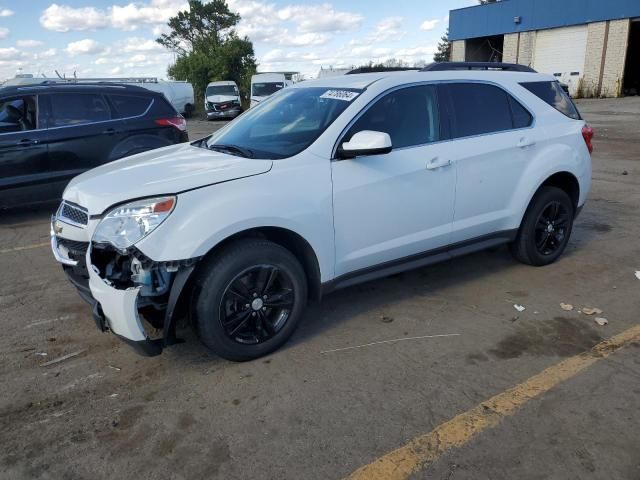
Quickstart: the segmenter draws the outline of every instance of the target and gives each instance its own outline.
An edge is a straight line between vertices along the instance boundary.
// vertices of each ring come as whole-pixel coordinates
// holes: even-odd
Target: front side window
[[[52,121],[51,123],[53,127],[78,125],[108,120],[111,120],[111,113],[108,105],[104,97],[98,94],[78,93],[57,93],[50,96],[51,103]]]
[[[413,87],[402,88],[386,95],[371,106],[352,126],[345,138],[347,142],[354,134],[364,130],[378,131],[388,133],[391,138],[393,148],[399,148],[420,145],[440,140],[439,118],[436,86],[430,85],[421,85]]]
[[[513,128],[513,124],[509,96],[505,91],[495,86],[481,83],[458,83],[448,85],[450,96],[455,118],[453,136],[457,138],[505,131]]]
[[[252,84],[252,96],[263,97],[269,96],[280,90],[284,88],[284,82],[268,82],[266,83],[256,83]]]
[[[333,122],[362,91],[353,89],[340,90],[318,87],[286,89],[257,106],[249,110],[232,123],[217,132],[204,145],[211,149],[219,149],[234,154],[256,158],[276,159],[289,157],[297,154],[309,147]]]
[[[206,89],[205,96],[209,97],[210,96],[237,96],[238,94],[237,88],[233,85],[218,85],[214,86],[208,86]]]
[[[541,81],[537,82],[529,82],[521,83],[521,85],[539,98],[566,116],[575,120],[580,120],[581,117],[574,103],[565,92],[557,81]]]
[[[36,100],[34,96],[26,96],[24,97],[16,97],[0,100],[0,133],[11,133],[36,129],[37,125]]]

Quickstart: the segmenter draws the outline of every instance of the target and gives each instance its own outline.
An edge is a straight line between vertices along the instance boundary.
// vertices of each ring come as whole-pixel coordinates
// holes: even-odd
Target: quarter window
[[[350,139],[355,133],[365,130],[384,132],[389,134],[394,148],[414,146],[434,142],[440,139],[439,117],[436,86],[430,85],[421,85],[401,89],[390,93],[379,100],[360,117],[351,128],[346,136],[345,140]]]
[[[100,121],[111,120],[111,115],[110,110],[103,96],[97,94],[75,93],[71,94],[61,93],[51,94],[52,124],[53,127],[76,125],[91,123]]]
[[[151,98],[131,95],[109,95],[110,100],[115,109],[114,118],[124,118],[140,116],[147,110],[151,102]]]
[[[509,95],[508,95],[511,108],[511,112],[513,117],[513,127],[517,129],[521,128],[525,128],[531,125],[533,120],[532,116],[519,102]]]
[[[541,81],[537,82],[529,82],[521,83],[521,85],[539,98],[566,116],[579,121],[581,117],[575,105],[568,95],[564,91],[559,83],[555,81]]]

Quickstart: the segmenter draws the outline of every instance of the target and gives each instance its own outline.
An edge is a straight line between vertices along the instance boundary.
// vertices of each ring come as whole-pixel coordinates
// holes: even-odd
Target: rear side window
[[[568,117],[580,121],[581,117],[573,102],[562,88],[558,82],[552,81],[541,81],[539,82],[526,82],[520,84],[525,88],[545,102]]]
[[[492,85],[477,83],[460,83],[448,85],[455,118],[453,136],[458,138],[509,130],[513,128],[513,123],[509,95],[503,90]]]
[[[126,118],[140,116],[144,114],[153,100],[149,97],[129,95],[109,95],[110,100],[115,109],[114,114],[114,118]]]
[[[389,134],[394,148],[399,148],[420,145],[440,140],[439,116],[436,87],[431,84],[400,89],[390,93],[379,100],[360,117],[351,128],[346,137],[350,139],[355,133],[365,130],[385,132]]]
[[[110,109],[105,99],[102,95],[85,93],[58,93],[50,95],[52,120],[51,121],[51,127],[63,126],[78,125],[108,120],[112,119]]]

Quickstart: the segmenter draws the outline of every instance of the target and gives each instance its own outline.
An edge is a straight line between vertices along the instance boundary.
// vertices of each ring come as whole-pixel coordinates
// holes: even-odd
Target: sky
[[[431,61],[438,42],[448,25],[448,10],[477,4],[477,0],[404,0],[400,1],[360,0],[326,2],[305,0],[228,0],[229,7],[243,17],[236,30],[242,36],[247,35],[253,42],[260,71],[299,71],[307,78],[315,77],[321,67],[347,67],[394,58],[401,59],[411,64],[420,60]],[[174,61],[173,55],[154,41],[165,30],[168,19],[187,7],[186,0],[50,0],[0,0],[0,80],[11,78],[17,73],[55,76],[55,70],[68,76],[91,77],[147,76],[166,78],[167,67]]]

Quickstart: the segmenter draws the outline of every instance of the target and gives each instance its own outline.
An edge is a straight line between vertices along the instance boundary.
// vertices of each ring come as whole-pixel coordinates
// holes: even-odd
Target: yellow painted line
[[[546,369],[542,372],[440,425],[430,432],[413,439],[403,446],[382,456],[373,462],[360,468],[346,478],[350,480],[393,480],[406,479],[411,475],[432,464],[445,453],[453,449],[461,447],[482,431],[497,426],[502,419],[513,414],[529,401],[548,391],[559,384],[573,377],[599,360],[603,359],[629,343],[640,341],[640,324],[594,346],[591,350],[567,359]]]
[[[50,246],[50,242],[47,242],[43,243],[35,244],[5,249],[0,249],[0,254],[4,254],[21,251],[28,250]]]

